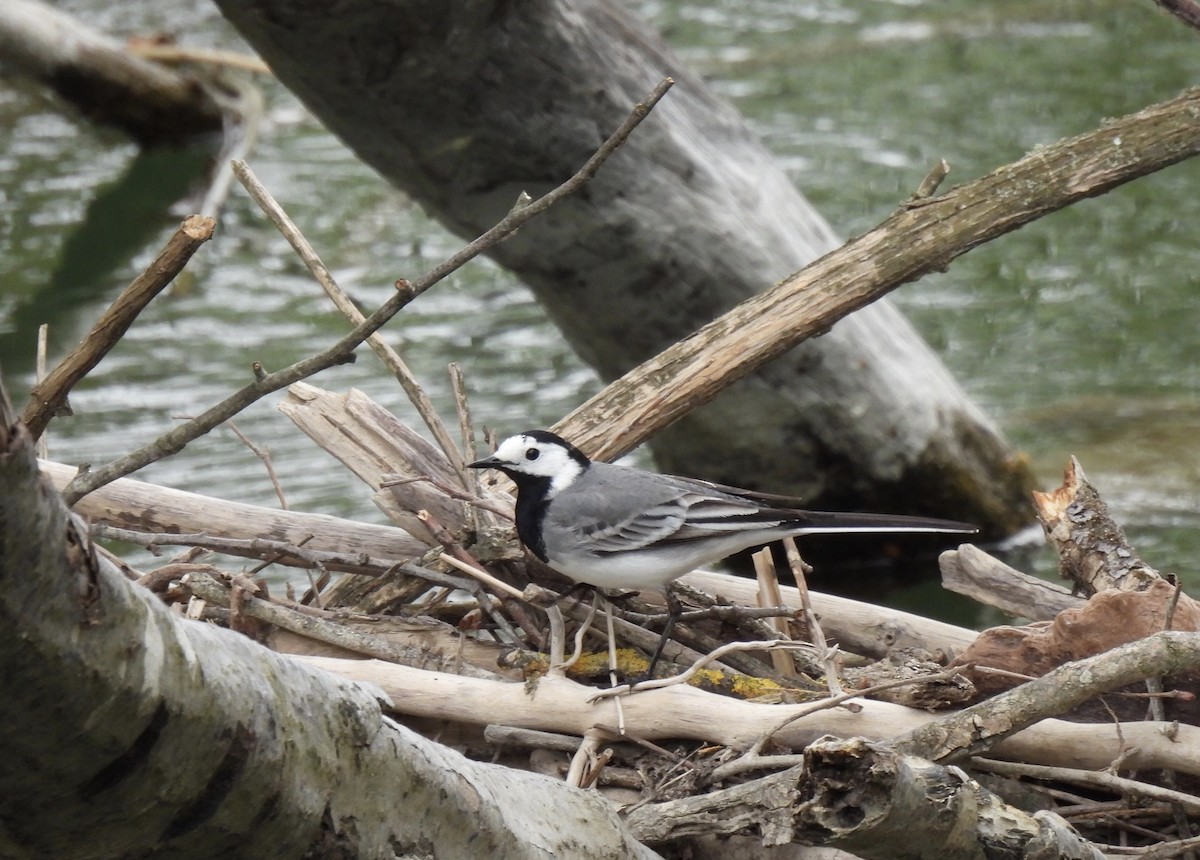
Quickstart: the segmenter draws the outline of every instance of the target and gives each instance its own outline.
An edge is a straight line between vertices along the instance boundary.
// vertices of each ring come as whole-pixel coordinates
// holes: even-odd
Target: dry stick
[[[40,384],[46,375],[47,359],[48,324],[42,323],[38,329],[35,362],[35,385]],[[36,440],[36,453],[37,457],[44,460],[49,459],[48,439],[46,434],[42,433]]]
[[[758,583],[757,600],[759,607],[778,607],[784,604],[773,562],[771,549],[767,547],[753,554],[752,558]],[[795,678],[798,674],[791,652],[785,651],[771,651],[770,655],[776,672],[785,677]],[[768,623],[781,639],[792,639],[787,619],[776,616],[768,617]]]
[[[468,592],[476,596],[482,610],[486,611],[504,633],[510,637],[510,642],[521,641],[503,613],[502,608],[506,608],[526,634],[526,639],[534,642],[537,647],[545,647],[545,640],[529,615],[522,600],[524,593],[495,577],[484,569],[482,565],[464,552],[462,560],[447,552],[441,552],[439,560],[471,576],[491,588],[518,600],[500,605],[486,590],[476,587],[466,588]]]
[[[910,199],[905,205],[909,207],[920,204],[934,195],[950,171],[950,164],[944,159],[939,159],[926,175]]]
[[[595,761],[600,744],[606,740],[605,734],[593,729],[588,729],[585,733],[572,759],[566,779],[567,784],[578,788],[585,787],[584,780],[585,772],[591,769],[588,765]]]
[[[440,554],[443,560],[453,558],[461,565],[476,568],[471,574],[480,580],[495,583],[502,582],[485,571],[484,565],[472,556],[458,541],[455,535],[438,522],[430,512],[421,509],[417,514],[418,519],[445,550]],[[504,632],[510,636],[514,642],[519,640],[504,614],[505,609],[519,626],[525,630],[528,638],[538,643],[539,647],[544,644],[535,622],[530,616],[523,601],[519,600],[505,603],[501,605],[489,600],[481,601],[483,609],[489,613]],[[510,593],[506,587],[505,592]]]
[[[806,574],[812,570],[801,558],[794,537],[783,538],[786,556],[793,573],[799,593],[805,620],[811,639],[824,666],[827,683],[831,697],[838,697],[844,692],[839,680],[837,672],[836,657],[837,647],[829,648],[817,616],[813,609],[806,582]]]
[[[970,666],[958,666],[938,673],[912,678],[893,679],[867,688],[841,693],[836,696],[820,700],[786,716],[765,731],[747,751],[746,756],[757,756],[768,741],[776,734],[791,723],[817,712],[839,706],[854,699],[868,697],[895,688],[924,682],[933,683],[951,679],[967,671]]]
[[[243,53],[163,44],[132,39],[125,47],[127,52],[140,57],[169,65],[176,65],[188,63],[231,69],[265,75],[272,75],[270,67],[255,55]]]
[[[33,387],[21,419],[35,440],[43,434],[50,420],[65,403],[71,388],[87,375],[117,343],[141,311],[177,276],[201,245],[210,239],[215,227],[214,219],[193,215],[184,220],[153,261],[117,298],[78,345],[48,376]]]
[[[1200,815],[1200,797],[1182,792],[1113,775],[1105,771],[1094,771],[1070,768],[1028,764],[1017,762],[1005,762],[975,757],[970,760],[971,769],[977,769],[1012,777],[1029,777],[1109,789],[1124,794],[1142,796],[1181,805],[1192,815]]]
[[[583,623],[578,628],[575,635],[572,656],[563,663],[562,667],[564,672],[570,669],[582,656],[585,638],[594,621],[600,604],[603,599],[597,591],[593,596],[593,600],[591,608]]]
[[[447,367],[455,400],[463,453],[459,456],[465,456],[471,461],[477,460],[477,454],[473,426],[471,418],[464,374],[461,366],[456,362],[451,362]],[[459,468],[465,467],[465,461],[457,464]],[[470,475],[477,476],[477,472],[471,471]],[[477,481],[474,485],[478,494]]]
[[[280,205],[244,162],[236,161],[232,164],[234,173],[255,201],[289,243],[337,309],[354,325],[361,325],[366,318],[337,283],[315,250]],[[366,338],[366,342],[399,382],[430,431],[458,473],[464,485],[469,487],[462,462],[462,456],[428,396],[402,358],[377,332]]]
[[[458,470],[466,488],[476,496],[482,496],[479,471],[466,468],[466,462],[478,459],[464,375],[461,367],[456,361],[448,365],[448,370],[454,395],[462,442],[462,453],[459,457],[465,456],[469,460],[460,459],[453,461],[454,468]],[[469,505],[467,510],[470,522],[475,532],[479,533],[481,529],[480,508],[476,505]],[[495,525],[494,520],[488,518],[488,525]]]
[[[432,652],[428,649],[398,644],[375,634],[358,632],[320,614],[311,614],[264,599],[243,596],[241,608],[244,614],[295,633],[380,659],[403,665],[421,667],[429,663]],[[187,575],[185,583],[193,593],[208,602],[221,605],[230,603],[231,591],[210,573],[194,572]],[[462,667],[462,674],[467,677],[495,679],[497,674],[467,664]],[[426,625],[414,624],[414,628],[421,629]]]
[[[612,760],[614,756],[614,750],[610,747],[593,756],[591,756],[588,767],[580,781],[580,788],[587,789],[592,787],[599,779],[601,773],[604,769]]]
[[[1171,842],[1164,842],[1159,845],[1142,849],[1133,855],[1142,860],[1169,860],[1190,852],[1196,848],[1200,848],[1200,837],[1190,837],[1192,838]],[[1132,853],[1136,849],[1126,849]]]
[[[893,744],[898,752],[938,761],[980,754],[1011,735],[1043,719],[1067,712],[1095,696],[1142,680],[1151,675],[1168,675],[1191,668],[1200,663],[1200,633],[1160,632],[1094,656],[1067,663],[1034,680],[975,705],[931,721],[894,739]]]
[[[269,450],[260,447],[255,444],[231,420],[225,423],[234,434],[263,464],[267,472],[270,481],[280,502],[281,509],[289,511],[289,506],[273,466]]]
[[[617,676],[618,660],[614,618],[612,610],[612,603],[606,598],[602,598],[605,604],[606,614],[607,647],[609,662],[609,677],[612,688],[617,689]],[[624,711],[620,698],[616,698],[613,703],[616,711],[618,734],[622,736],[626,734],[626,723]]]
[[[388,487],[420,482],[428,483],[447,496],[454,499],[467,502],[474,507],[478,507],[510,522],[514,521],[515,517],[511,505],[506,507],[498,502],[451,487],[428,475],[420,475],[409,477],[400,477],[381,481],[379,485],[381,489]]]
[[[838,320],[901,285],[947,267],[957,256],[1049,213],[1200,153],[1200,89],[1193,89],[1172,100],[1105,123],[1096,130],[1037,149],[1020,160],[928,200],[922,207],[901,208],[877,227],[857,237],[763,293],[753,297],[615,381],[555,425],[554,430],[597,459],[609,460],[626,453],[742,378],[808,338],[826,331]]]
[[[763,634],[763,638],[769,641],[778,630],[766,622],[776,619],[790,620],[794,618],[797,610],[782,603],[777,605],[751,607],[737,604],[717,604],[701,609],[685,611],[678,616],[677,624],[691,624],[706,620],[716,620],[729,623],[759,621],[763,622],[763,628],[753,631],[757,634]],[[623,608],[621,616],[632,622],[646,625],[663,620],[667,613],[643,613]]]
[[[473,577],[490,588],[517,599],[522,599],[524,592],[498,579],[482,568],[460,560],[446,553],[442,553],[438,559]]]
[[[452,256],[413,282],[398,281],[396,293],[361,323],[326,350],[274,373],[265,373],[243,388],[194,419],[174,428],[149,444],[100,468],[77,475],[63,491],[64,499],[69,506],[97,488],[183,449],[186,445],[263,397],[324,369],[354,360],[354,350],[415,298],[470,261],[512,234],[516,229],[586,184],[674,83],[669,77],[659,84],[643,102],[634,107],[630,115],[575,175],[553,190],[526,206],[510,212],[500,222]]]
[[[296,566],[333,568],[368,575],[379,575],[401,564],[398,560],[374,557],[364,553],[334,552],[304,548],[300,545],[267,538],[246,539],[215,537],[205,533],[185,534],[172,534],[140,532],[101,524],[92,524],[89,532],[95,537],[131,543],[150,549],[161,546],[190,546],[238,556],[251,556],[273,563]]]

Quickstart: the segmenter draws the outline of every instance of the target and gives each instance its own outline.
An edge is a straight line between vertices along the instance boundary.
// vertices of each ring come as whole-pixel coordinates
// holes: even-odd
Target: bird
[[[651,663],[651,672],[681,608],[668,587],[675,578],[743,550],[790,536],[832,533],[975,533],[979,529],[967,523],[914,516],[812,511],[781,506],[782,497],[590,459],[576,446],[547,430],[527,430],[504,439],[490,456],[468,464],[471,469],[497,469],[517,484],[515,515],[518,539],[536,558],[575,582],[603,589],[656,590],[667,596],[669,613],[665,631]]]

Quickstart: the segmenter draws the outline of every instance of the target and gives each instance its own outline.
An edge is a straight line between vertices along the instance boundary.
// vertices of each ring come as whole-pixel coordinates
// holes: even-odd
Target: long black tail
[[[802,516],[797,518],[797,525],[805,529],[804,533],[845,532],[872,533],[949,533],[972,534],[980,531],[976,526],[963,522],[923,517],[865,513],[802,511]]]

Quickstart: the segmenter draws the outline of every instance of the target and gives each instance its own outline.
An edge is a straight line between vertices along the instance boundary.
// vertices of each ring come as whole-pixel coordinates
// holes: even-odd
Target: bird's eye
[[[540,449],[533,447],[527,449],[525,456],[527,460],[536,460],[540,455]]]

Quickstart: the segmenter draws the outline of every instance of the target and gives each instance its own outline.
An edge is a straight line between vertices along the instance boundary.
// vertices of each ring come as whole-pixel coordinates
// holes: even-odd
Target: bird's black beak
[[[492,456],[467,464],[467,468],[478,469],[501,468],[506,465],[504,461],[494,456]]]

